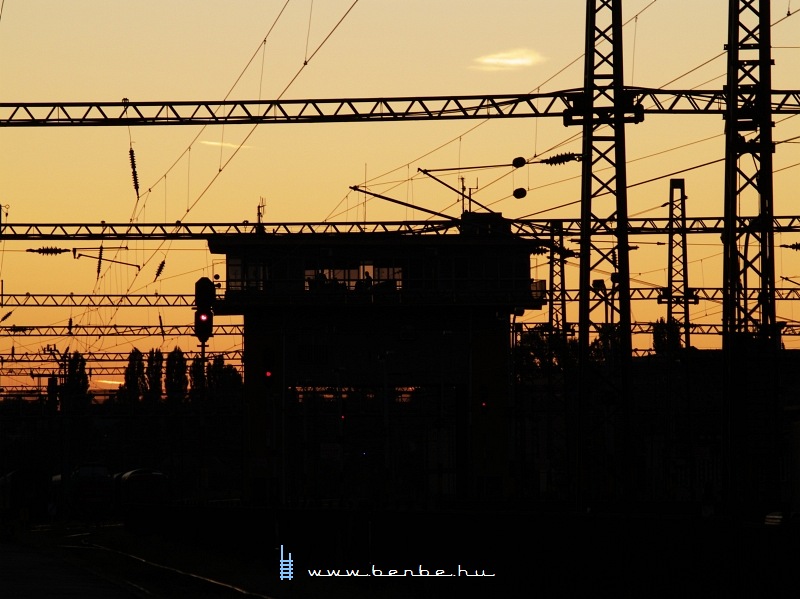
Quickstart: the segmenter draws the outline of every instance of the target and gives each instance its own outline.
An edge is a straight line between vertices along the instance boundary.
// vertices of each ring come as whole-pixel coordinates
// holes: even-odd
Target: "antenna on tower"
[[[257,222],[256,231],[263,234],[264,230],[263,221],[265,212],[266,204],[266,199],[261,195],[257,209]]]
[[[257,221],[259,225],[263,224],[263,219],[265,211],[266,203],[266,199],[261,195],[257,209]]]

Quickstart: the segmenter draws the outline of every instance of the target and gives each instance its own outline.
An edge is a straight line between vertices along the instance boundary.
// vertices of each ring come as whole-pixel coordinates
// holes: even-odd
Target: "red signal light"
[[[194,326],[195,336],[202,342],[206,342],[213,334],[213,312],[209,310],[199,310],[195,312],[195,328]]]
[[[279,384],[279,377],[277,371],[269,368],[265,368],[263,372],[264,376],[264,380],[263,378],[265,388],[274,392]]]

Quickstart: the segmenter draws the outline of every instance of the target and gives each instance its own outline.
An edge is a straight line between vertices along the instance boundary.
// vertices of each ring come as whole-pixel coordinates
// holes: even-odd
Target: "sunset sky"
[[[199,0],[112,2],[105,0],[0,0],[0,102],[75,101],[146,101],[340,98],[521,93],[581,87],[585,4],[576,0],[553,1],[361,0],[232,0],[224,3]],[[265,198],[267,222],[425,219],[426,214],[365,197],[348,189],[366,182],[372,190],[427,208],[458,215],[461,206],[454,194],[416,170],[508,163],[516,156],[532,157],[580,151],[579,132],[555,118],[476,121],[191,127],[25,128],[0,130],[0,202],[10,222],[208,222],[254,221],[260,198]],[[629,85],[674,89],[719,89],[724,85],[727,2],[706,0],[630,0],[624,4],[625,81]],[[132,242],[116,258],[144,267],[111,266],[96,281],[96,263],[66,255],[47,257],[25,252],[26,247],[68,244],[0,242],[0,274],[6,293],[191,293],[197,277],[213,274],[213,258],[201,242],[164,244]],[[666,175],[668,177],[629,189],[629,214],[666,217],[670,174],[725,155],[722,117],[661,115],[627,129],[630,184]],[[579,217],[579,205],[550,209],[579,199],[579,163],[555,167],[534,164],[514,172],[505,168],[463,174],[479,201],[508,216]],[[800,16],[786,14],[800,7],[773,1],[773,88],[800,89]],[[70,317],[83,324],[158,324],[158,309],[83,312],[66,309],[18,308],[4,325],[65,324]],[[721,216],[723,195],[722,163],[684,173],[690,216]],[[800,155],[796,143],[777,143],[774,178],[776,215],[799,214],[795,199]],[[690,286],[720,287],[721,247],[717,238],[694,235],[689,250]],[[644,243],[631,256],[632,286],[665,286],[668,248]],[[48,343],[80,350],[127,351],[129,341],[118,339],[52,339],[0,338],[0,349],[35,352]],[[800,260],[794,250],[776,248],[777,286],[792,287],[782,276],[800,281]],[[800,118],[776,117],[775,142],[800,137]],[[153,347],[194,349],[195,339],[134,340],[143,352]],[[705,323],[721,322],[721,306],[703,303],[693,308],[693,321]],[[634,320],[653,320],[664,315],[665,307],[634,303]],[[161,312],[165,324],[190,324],[192,311],[169,307]],[[135,198],[129,160],[129,148],[134,147],[142,198]],[[800,319],[800,308],[786,301],[778,306],[780,320]],[[239,338],[212,338],[212,352],[242,346]],[[568,270],[568,288],[577,288],[577,263]],[[162,258],[167,262],[162,277],[153,284],[153,272]],[[718,339],[694,337],[697,346],[718,346]],[[511,197],[516,186],[530,190],[523,201]],[[525,321],[542,322],[546,312],[526,314]],[[546,279],[548,266],[543,262],[533,275]],[[776,245],[800,241],[777,234]],[[444,178],[452,185],[460,186],[457,172]],[[649,347],[651,339],[636,339],[637,346]],[[577,321],[577,306],[567,316]],[[790,337],[786,347],[800,346]]]

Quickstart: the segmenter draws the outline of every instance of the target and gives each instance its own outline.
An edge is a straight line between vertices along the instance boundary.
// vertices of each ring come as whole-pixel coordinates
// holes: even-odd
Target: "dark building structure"
[[[209,239],[210,251],[227,256],[223,297],[216,299],[215,314],[241,314],[244,318],[244,368],[246,387],[245,499],[256,504],[295,506],[370,506],[389,509],[488,505],[517,495],[510,367],[510,327],[512,316],[544,305],[544,282],[531,279],[531,255],[543,252],[542,242],[512,234],[509,222],[497,213],[465,213],[455,225],[421,232],[269,233]]]

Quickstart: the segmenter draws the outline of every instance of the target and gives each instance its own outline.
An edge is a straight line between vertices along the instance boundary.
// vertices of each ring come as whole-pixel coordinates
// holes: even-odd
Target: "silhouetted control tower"
[[[497,214],[464,213],[461,219],[417,233],[406,231],[265,233],[213,237],[209,242],[211,252],[226,255],[225,299],[216,302],[215,313],[244,315],[244,366],[247,403],[245,493],[250,502],[275,505],[338,505],[387,507],[440,507],[467,502],[473,505],[501,500],[513,493],[513,428],[509,373],[510,317],[527,309],[540,309],[544,302],[544,286],[531,278],[531,255],[542,252],[541,242],[512,235],[509,222]]]

